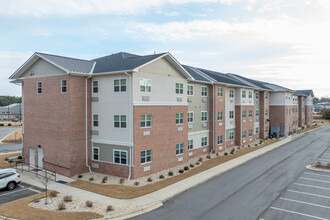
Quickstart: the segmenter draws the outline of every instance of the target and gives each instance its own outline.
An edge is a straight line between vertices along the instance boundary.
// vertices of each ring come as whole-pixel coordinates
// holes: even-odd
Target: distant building
[[[330,109],[330,102],[328,101],[324,102],[314,103],[314,109],[313,113],[316,114],[320,114],[323,109]]]
[[[9,120],[16,119],[20,120],[21,118],[22,112],[21,103],[16,103],[6,106],[0,107],[0,120]]]

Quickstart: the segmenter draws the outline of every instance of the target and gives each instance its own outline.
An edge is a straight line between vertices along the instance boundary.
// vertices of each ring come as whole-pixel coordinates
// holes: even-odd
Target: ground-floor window
[[[115,164],[120,164],[127,165],[127,151],[119,150],[113,150],[114,160],[113,160]]]
[[[189,140],[188,141],[188,149],[193,149],[193,139]]]
[[[202,137],[201,140],[201,145],[202,147],[207,146],[207,137]]]
[[[152,160],[152,150],[150,149],[151,150],[147,150],[141,151],[141,164],[151,162]]]
[[[222,136],[218,136],[218,144],[222,144],[223,142],[223,136],[221,135]]]
[[[184,144],[182,143],[178,144],[176,144],[176,155],[180,155],[184,153]]]
[[[252,129],[250,129],[249,132],[249,137],[252,137]]]
[[[242,131],[242,138],[246,138],[246,131],[244,131],[246,130]]]
[[[235,132],[231,131],[229,133],[229,139],[232,140],[234,139],[234,133]]]
[[[100,152],[99,147],[93,147],[93,160],[99,161],[100,159]]]

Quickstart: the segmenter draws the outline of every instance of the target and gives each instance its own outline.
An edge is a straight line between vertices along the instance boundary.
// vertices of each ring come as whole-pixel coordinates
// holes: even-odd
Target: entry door
[[[38,168],[43,168],[43,149],[38,149]]]
[[[31,166],[35,166],[35,149],[33,148],[29,148],[29,162]]]

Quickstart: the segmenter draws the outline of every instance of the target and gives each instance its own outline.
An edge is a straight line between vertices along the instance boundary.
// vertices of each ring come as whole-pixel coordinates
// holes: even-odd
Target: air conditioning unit
[[[188,103],[189,102],[192,102],[192,98],[187,98]]]
[[[202,98],[202,102],[207,102],[207,98]]]
[[[142,101],[149,101],[150,99],[150,97],[148,96],[142,96]]]

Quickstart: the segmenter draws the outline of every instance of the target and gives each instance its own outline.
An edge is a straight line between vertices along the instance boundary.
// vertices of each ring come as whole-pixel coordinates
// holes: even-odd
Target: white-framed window
[[[206,122],[208,117],[206,116],[208,116],[207,111],[201,111],[201,122]]]
[[[193,149],[194,148],[193,143],[193,139],[189,139],[191,140],[188,140],[188,149]]]
[[[98,85],[98,81],[94,80],[92,83],[92,87],[93,93],[98,93],[99,89]]]
[[[202,147],[207,146],[208,141],[207,143],[207,137],[202,137],[201,140],[201,145]]]
[[[99,161],[100,159],[100,151],[99,147],[94,147],[93,145],[93,160],[95,161]]]
[[[242,90],[242,98],[246,98],[246,91],[244,90]]]
[[[255,92],[255,97],[258,101],[259,99],[259,92]]]
[[[99,124],[98,115],[93,115],[93,125],[94,127],[98,127]]]
[[[252,137],[253,131],[252,133],[252,129],[250,129],[249,132],[249,137]]]
[[[249,109],[249,117],[252,117],[252,113],[253,114],[251,109],[250,111]]]
[[[42,92],[42,82],[37,82],[37,94],[41,94]]]
[[[221,97],[223,96],[223,88],[218,88],[218,96]]]
[[[268,99],[268,92],[265,92],[265,99]]]
[[[265,115],[268,116],[268,109],[265,110]]]
[[[259,127],[255,127],[255,134],[258,134],[259,132]]]
[[[217,115],[218,121],[224,120],[223,119],[223,112],[222,111],[218,111]]]
[[[268,133],[268,126],[265,127],[265,132]]]
[[[140,91],[143,92],[151,92],[151,79],[148,79],[140,78]]]
[[[229,96],[230,98],[234,98],[234,90],[230,89],[232,90],[229,90]]]
[[[246,110],[242,111],[242,117],[245,118],[246,118]]]
[[[189,111],[188,114],[188,123],[193,123],[194,121],[194,112],[193,111]]]
[[[223,136],[221,135],[222,136],[218,136],[218,145],[222,144],[223,142]]]
[[[184,143],[179,143],[181,144],[176,144],[176,155],[180,155],[184,153]]]
[[[179,125],[184,123],[184,113],[176,113],[176,125]]]
[[[183,94],[183,83],[176,83],[176,89],[175,90],[176,94]]]
[[[229,134],[229,138],[230,140],[234,140],[234,131],[230,131]]]
[[[61,93],[66,93],[67,91],[67,80],[61,80]]]
[[[249,94],[249,98],[250,98],[254,97],[252,95],[252,91],[249,91],[248,94]]]
[[[192,85],[187,85],[187,95],[189,96],[193,96],[194,94],[194,86]]]
[[[114,82],[114,92],[126,92],[126,79],[115,79]]]
[[[229,111],[229,118],[232,119],[234,118],[234,111]]]
[[[121,150],[115,150],[114,148],[113,153],[113,163],[118,164],[127,165],[127,151]]]
[[[242,132],[242,138],[246,138],[246,130],[245,130],[243,131]]]
[[[152,162],[152,151],[150,148],[149,150],[145,150],[141,151],[141,164],[148,163]]]
[[[150,128],[152,124],[152,115],[150,114],[144,114],[140,116],[141,121],[140,126],[141,124],[141,128]]]
[[[126,128],[126,123],[127,125],[126,119],[127,121],[126,115],[114,115],[114,127],[117,128]]]
[[[259,110],[257,108],[255,111],[255,116],[258,117],[259,117]]]
[[[207,97],[208,95],[208,90],[206,86],[201,86],[201,96],[203,97]]]

